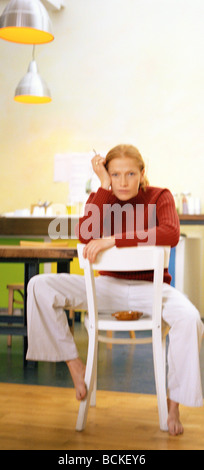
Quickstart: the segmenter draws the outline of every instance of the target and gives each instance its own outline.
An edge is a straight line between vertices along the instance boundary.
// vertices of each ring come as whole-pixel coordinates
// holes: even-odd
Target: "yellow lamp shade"
[[[18,95],[13,97],[16,102],[18,102],[26,104],[43,104],[48,103],[52,101],[51,97],[47,96],[43,96],[25,95]]]
[[[25,44],[41,44],[50,42],[54,39],[50,19],[45,8],[39,0],[10,0],[9,4],[5,8],[0,18],[0,38],[8,41]]]
[[[51,95],[46,83],[41,77],[38,72],[37,67],[35,60],[32,60],[29,65],[28,71],[24,77],[20,81],[15,91],[14,100],[17,102],[33,104],[42,104],[51,102]]]

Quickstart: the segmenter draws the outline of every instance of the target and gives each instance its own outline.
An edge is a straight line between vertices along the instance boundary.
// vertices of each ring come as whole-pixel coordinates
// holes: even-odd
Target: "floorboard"
[[[97,406],[90,409],[86,429],[82,432],[76,432],[75,427],[79,405],[75,398],[74,389],[56,387],[16,384],[0,383],[0,450],[98,450],[127,450],[131,449],[144,450],[204,450],[204,408],[191,408],[181,407],[181,416],[185,430],[183,435],[175,437],[169,436],[168,432],[162,432],[159,428],[156,396],[130,393],[107,391],[97,391]]]

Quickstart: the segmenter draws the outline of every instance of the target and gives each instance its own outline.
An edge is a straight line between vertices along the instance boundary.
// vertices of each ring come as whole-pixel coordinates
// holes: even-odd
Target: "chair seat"
[[[147,315],[142,317],[142,319],[129,321],[120,321],[111,316],[111,314],[99,314],[98,319],[98,330],[107,331],[109,330],[114,331],[139,331],[152,330],[153,324],[151,317]],[[89,320],[87,316],[85,318],[85,325],[88,330],[89,327]]]
[[[22,283],[15,283],[17,284],[12,283],[14,284],[9,284],[7,285],[7,289],[15,290],[19,290],[24,289],[24,284]]]

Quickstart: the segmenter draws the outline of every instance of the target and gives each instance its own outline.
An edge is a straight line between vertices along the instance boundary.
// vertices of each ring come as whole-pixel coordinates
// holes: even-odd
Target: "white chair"
[[[162,294],[163,274],[164,268],[168,267],[170,251],[169,247],[148,246],[121,248],[113,247],[98,254],[96,261],[92,264],[83,257],[83,244],[77,245],[80,267],[84,269],[88,308],[88,315],[85,319],[85,325],[87,329],[89,338],[86,368],[85,381],[87,388],[87,396],[80,404],[76,427],[76,431],[81,431],[85,428],[86,424],[89,405],[95,406],[96,402],[97,353],[99,340],[133,344],[138,340],[129,338],[125,342],[124,339],[101,337],[97,331],[139,331],[152,330],[152,339],[154,370],[158,405],[160,429],[166,432],[167,428],[167,418],[168,414],[167,407],[166,384],[166,335],[168,331],[167,325],[163,323],[161,316],[162,310]],[[98,314],[95,286],[94,270],[111,271],[133,271],[154,270],[152,307],[152,316],[145,315],[136,321],[120,321],[109,315]]]

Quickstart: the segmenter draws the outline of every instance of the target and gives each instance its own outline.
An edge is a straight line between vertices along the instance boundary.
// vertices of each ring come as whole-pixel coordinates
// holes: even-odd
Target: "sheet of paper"
[[[78,152],[57,154],[54,157],[54,182],[68,182],[69,186],[69,197],[71,201],[84,201],[88,198],[88,194],[86,191],[88,187],[93,191],[96,191],[100,185],[100,181],[93,171],[91,163],[91,159],[94,157],[94,152],[81,153]],[[104,152],[99,154],[104,155]]]

